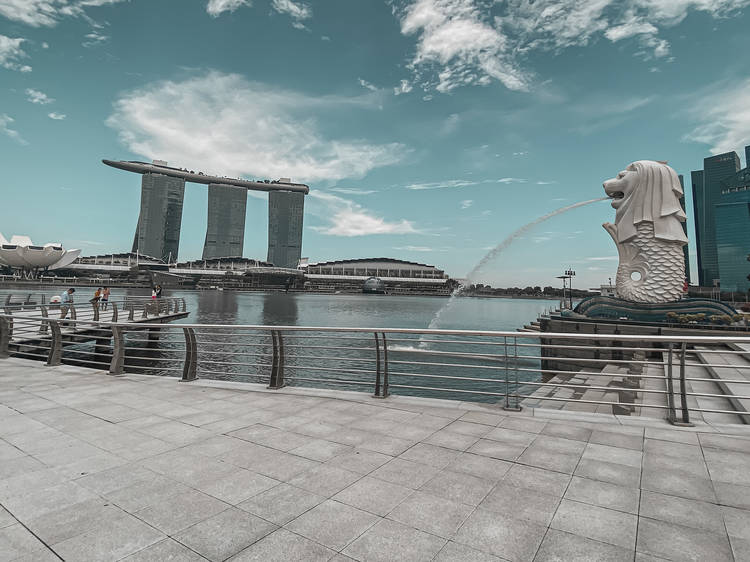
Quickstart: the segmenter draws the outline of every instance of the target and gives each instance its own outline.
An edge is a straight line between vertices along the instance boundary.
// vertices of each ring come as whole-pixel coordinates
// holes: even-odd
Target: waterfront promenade
[[[296,388],[269,391],[260,385],[206,381],[179,383],[172,378],[131,375],[115,377],[99,371],[69,366],[46,367],[42,363],[11,358],[0,362],[0,560],[159,560],[336,560],[538,561],[557,560],[750,560],[750,433],[742,426],[700,425],[680,430],[658,420],[546,411],[507,412],[485,405],[394,396],[378,400],[366,394]]]

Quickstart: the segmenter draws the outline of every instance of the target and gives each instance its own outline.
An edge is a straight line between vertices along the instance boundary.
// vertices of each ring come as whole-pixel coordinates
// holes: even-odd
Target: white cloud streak
[[[0,0],[0,15],[10,20],[34,27],[52,27],[65,17],[86,17],[85,8],[94,7],[119,3],[124,0]]]
[[[25,39],[23,38],[13,38],[0,34],[0,66],[9,70],[13,70],[23,72],[31,72],[32,67],[21,63],[20,61],[28,56],[21,46]]]
[[[503,3],[502,15],[497,15],[496,2],[481,0],[392,0],[404,35],[417,37],[415,51],[408,62],[416,81],[428,90],[447,92],[464,85],[485,85],[497,80],[510,90],[529,90],[535,75],[521,64],[522,58],[534,51],[559,52],[567,48],[585,46],[602,38],[615,42],[634,39],[639,49],[635,54],[647,59],[668,57],[670,50],[669,42],[658,36],[662,30],[677,25],[691,12],[703,12],[715,18],[727,17],[750,4],[750,0],[508,0]]]
[[[413,234],[418,232],[412,222],[405,219],[390,221],[376,215],[367,209],[354,202],[329,193],[312,190],[309,194],[310,201],[318,204],[315,206],[308,206],[309,211],[328,223],[326,226],[311,227],[311,229],[322,234],[335,236],[350,237],[383,234]]]
[[[250,0],[209,0],[206,6],[206,10],[209,15],[216,18],[224,12],[233,12],[243,6],[250,6],[251,4]]]
[[[281,14],[285,14],[291,17],[293,27],[300,29],[307,29],[303,22],[312,17],[312,10],[310,6],[302,2],[296,2],[292,0],[272,0],[272,8],[277,12]]]
[[[63,120],[67,117],[65,116],[67,115],[59,113],[55,112],[51,112],[47,114],[49,118],[55,120]]]
[[[750,77],[736,84],[712,84],[711,93],[693,105],[691,112],[694,120],[700,123],[689,133],[683,136],[683,140],[702,143],[710,146],[710,151],[715,154],[736,150],[746,145],[750,136]]]
[[[56,100],[51,98],[41,91],[30,88],[26,90],[27,100],[31,103],[35,104],[44,105],[52,103]]]
[[[394,87],[394,95],[398,96],[404,94],[411,92],[413,88],[412,84],[407,80],[401,80],[399,85],[396,87]]]
[[[333,96],[309,96],[248,81],[238,75],[208,70],[181,81],[160,81],[121,96],[114,104],[114,112],[105,122],[118,132],[121,141],[130,151],[149,158],[158,158],[218,173],[256,177],[290,177],[296,181],[333,180],[362,177],[372,169],[397,163],[408,150],[399,143],[375,144],[359,139],[329,139],[319,130],[318,119],[324,123],[327,115],[340,117],[343,111],[378,108],[371,94],[353,97]]]
[[[528,180],[522,178],[506,177],[498,179],[470,180],[459,179],[436,182],[415,183],[406,185],[405,188],[412,190],[425,190],[459,188],[478,185],[495,184],[526,183]]]
[[[6,114],[0,114],[0,132],[22,145],[26,145],[29,143],[23,139],[18,131],[9,127],[15,120]]]

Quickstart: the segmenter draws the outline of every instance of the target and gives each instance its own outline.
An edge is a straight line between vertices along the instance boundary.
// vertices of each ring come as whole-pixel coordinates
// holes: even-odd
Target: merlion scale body
[[[612,207],[616,209],[615,223],[606,223],[602,225],[612,237],[618,249],[619,263],[616,278],[616,293],[619,298],[639,303],[661,303],[677,301],[682,297],[685,278],[685,268],[683,246],[688,243],[682,224],[687,218],[680,202],[683,192],[677,173],[664,162],[644,160],[632,163],[615,178],[605,181],[603,185],[607,195],[613,199]]]

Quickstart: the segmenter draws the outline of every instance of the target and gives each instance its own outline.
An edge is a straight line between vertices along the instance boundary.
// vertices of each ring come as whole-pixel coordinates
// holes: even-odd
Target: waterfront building
[[[304,194],[300,192],[272,191],[269,195],[268,209],[269,213],[268,226],[268,248],[267,261],[278,267],[289,268],[295,268],[299,265],[302,249],[303,218],[304,210]]]
[[[142,178],[140,211],[133,244],[132,251],[137,253],[156,257],[165,261],[176,261],[178,256],[185,183],[184,179],[156,173],[144,173]]]
[[[717,253],[715,207],[721,198],[722,182],[740,171],[740,159],[736,152],[732,151],[710,157],[704,159],[704,166],[703,170],[691,172],[694,212],[694,219],[696,224],[697,250],[697,266],[700,286],[712,286],[720,281],[720,274]]]
[[[689,255],[689,243],[686,243],[683,247],[685,270],[685,277],[687,282],[690,283],[691,279]],[[686,209],[685,197],[684,193],[685,193],[684,179],[681,173],[678,177],[683,193],[679,200],[680,204],[683,209]],[[687,217],[684,222],[680,223],[687,239],[689,239],[687,228]]]
[[[211,183],[208,188],[208,213],[207,228],[202,258],[205,260],[215,258],[242,257],[243,252],[247,195],[247,188],[228,185]]]
[[[721,289],[726,291],[743,292],[750,290],[750,282],[747,277],[750,272],[750,263],[746,260],[750,250],[750,167],[747,167],[722,183],[722,189],[719,201],[715,206],[717,258],[721,282]],[[747,146],[746,151],[750,150]]]

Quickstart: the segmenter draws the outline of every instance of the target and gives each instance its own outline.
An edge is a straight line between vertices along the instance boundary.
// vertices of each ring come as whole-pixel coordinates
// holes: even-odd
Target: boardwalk
[[[268,391],[257,385],[203,381],[179,383],[173,379],[131,375],[115,378],[102,372],[68,366],[48,367],[34,361],[3,359],[0,370],[0,560],[259,560],[537,561],[554,560],[750,560],[750,433],[740,426],[701,425],[680,431],[660,421],[589,414],[547,412],[551,419],[466,403],[396,397],[378,401],[363,394],[299,389]]]

